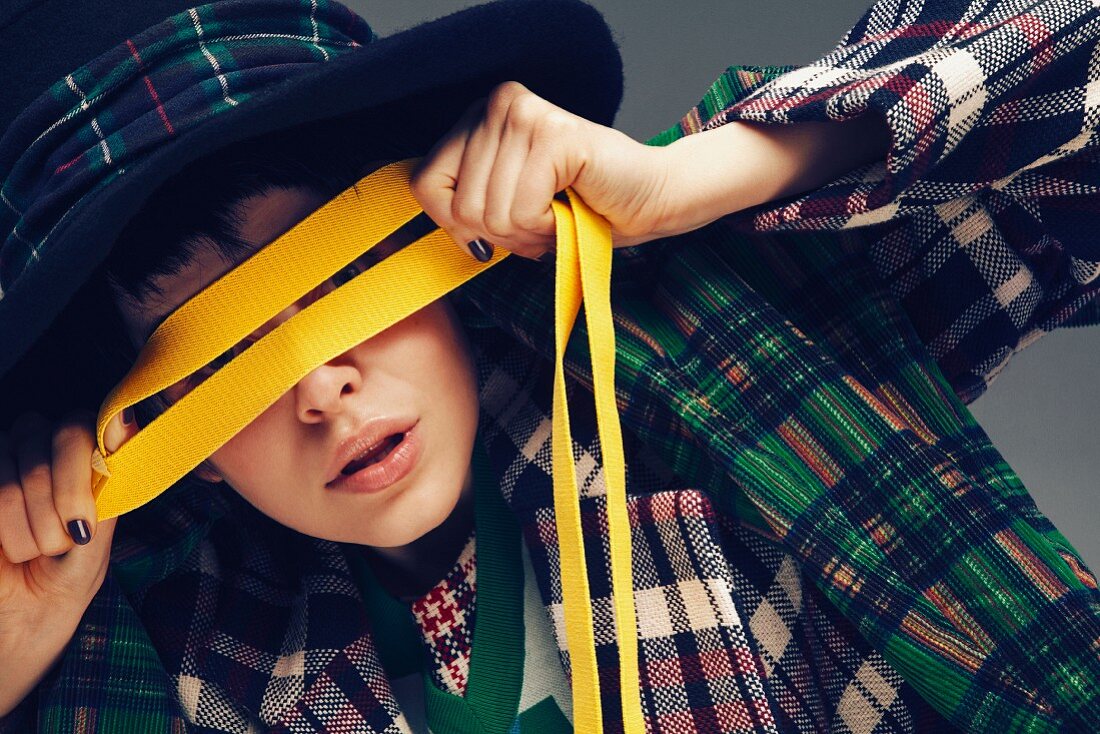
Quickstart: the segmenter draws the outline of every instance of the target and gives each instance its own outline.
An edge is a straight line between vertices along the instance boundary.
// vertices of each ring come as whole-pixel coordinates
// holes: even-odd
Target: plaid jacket
[[[1035,114],[1034,86],[986,83],[1001,94],[972,115],[957,94],[917,106],[897,90],[934,82],[921,48],[938,46],[946,56],[966,44],[950,33],[961,21],[1019,29],[1050,55],[1081,53],[1069,44],[1042,44],[1040,29],[1057,28],[1056,38],[1085,38],[1092,11],[1046,26],[1007,4],[981,7],[878,4],[871,9],[833,54],[809,69],[824,68],[816,89],[804,70],[733,67],[716,80],[699,106],[651,143],[658,144],[741,115],[827,114],[878,84],[866,103],[887,113],[896,145],[877,185],[874,166],[789,202],[720,220],[695,232],[615,254],[620,409],[626,433],[644,703],[653,731],[942,730],[950,724],[970,730],[1089,731],[1100,728],[1100,600],[1092,574],[1044,517],[961,403],[967,374],[986,381],[995,369],[935,356],[904,277],[883,278],[889,241],[933,284],[951,282],[951,249],[993,243],[982,251],[1012,257],[1043,285],[1032,314],[1071,311],[1090,286],[1087,253],[1049,235],[1031,240],[1050,250],[1015,249],[1000,209],[973,209],[967,226],[941,226],[924,255],[919,206],[900,192],[932,190],[962,140],[985,140],[995,160],[1005,139],[982,134],[983,113]],[[60,664],[4,726],[57,731],[315,730],[399,731],[403,722],[377,658],[343,546],[300,536],[264,518],[235,497],[181,484],[119,523],[111,570]],[[483,435],[506,497],[522,523],[548,613],[556,620],[560,601],[549,477],[549,273],[540,264],[508,261],[468,285],[460,298],[478,353]],[[606,563],[599,452],[586,402],[582,325],[569,347],[573,416],[587,534]],[[615,652],[605,632],[599,639],[606,722],[616,721]],[[602,564],[591,561],[598,631],[612,625]],[[927,142],[907,158],[901,129],[911,116],[928,115]],[[971,343],[999,333],[993,317],[968,323]],[[994,185],[927,206],[930,211],[981,200]],[[1052,98],[1090,122],[1087,94],[1077,106],[1070,91]],[[1007,290],[981,272],[975,303]],[[1045,152],[1008,172],[1009,181],[1034,176]],[[1023,335],[1053,324],[1029,315]],[[853,80],[828,66],[849,57]],[[1054,78],[1065,80],[1089,66],[1086,58]],[[866,35],[878,53],[852,51]],[[932,150],[943,165],[919,167]]]
[[[1100,79],[1100,9],[1086,0],[906,0],[873,4],[831,52],[806,67],[734,67],[683,122],[689,131],[712,128],[732,120],[786,122],[851,118],[866,113],[881,115],[894,138],[885,161],[863,166],[817,189],[726,218],[744,231],[863,229],[875,266],[910,316],[919,336],[966,403],[978,397],[1015,352],[1059,325],[1100,322],[1096,294],[1100,287],[1100,244],[1095,236],[1096,213],[1100,210],[1100,156],[1095,93]],[[730,104],[729,87],[750,86],[747,96]]]

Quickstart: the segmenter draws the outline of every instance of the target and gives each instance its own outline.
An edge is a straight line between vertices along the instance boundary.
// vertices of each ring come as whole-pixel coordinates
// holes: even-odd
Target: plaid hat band
[[[0,234],[0,297],[50,251],[50,234],[81,199],[125,174],[126,168],[166,143],[295,74],[375,41],[376,35],[366,21],[339,3],[320,0],[234,0],[190,8],[128,39],[57,81],[14,120],[0,140]]]

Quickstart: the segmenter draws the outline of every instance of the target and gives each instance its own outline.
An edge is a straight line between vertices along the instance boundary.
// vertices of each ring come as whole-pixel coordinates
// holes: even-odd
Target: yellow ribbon
[[[312,370],[417,311],[508,256],[502,248],[486,264],[474,261],[439,227],[376,264],[284,321],[194,388],[110,455],[104,447],[104,429],[115,415],[197,371],[422,212],[408,185],[417,158],[391,163],[365,177],[179,307],[151,336],[129,372],[104,400],[97,419],[93,490],[100,520],[121,515],[153,499],[205,460]],[[622,439],[614,393],[615,339],[610,307],[611,236],[609,224],[567,187],[568,204],[552,199],[557,241],[555,312],[556,350],[552,439],[554,502],[561,560],[565,624],[572,679],[575,731],[603,732],[592,616],[565,391],[564,349],[583,300],[586,309],[597,419],[606,483],[612,589],[620,663],[621,701],[626,734],[644,733],[641,708]]]

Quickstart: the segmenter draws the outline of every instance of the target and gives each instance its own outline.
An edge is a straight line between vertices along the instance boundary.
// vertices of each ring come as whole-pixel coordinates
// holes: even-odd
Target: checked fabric
[[[731,67],[680,126],[687,132],[714,128],[732,120],[779,122],[843,120],[869,112],[883,117],[894,139],[885,161],[865,165],[817,189],[727,217],[746,231],[836,230],[864,228],[875,265],[913,321],[918,334],[964,402],[978,398],[1015,352],[1060,325],[1100,322],[1095,296],[1100,288],[1100,247],[1093,233],[1100,204],[1100,96],[1100,8],[1086,0],[907,0],[874,3],[830,52],[806,67]],[[750,93],[731,103],[730,90],[747,87]]]
[[[659,144],[737,119],[785,121],[840,118],[871,110],[889,123],[894,141],[885,164],[868,165],[809,193],[723,218],[697,231],[616,253],[615,286],[620,411],[626,436],[644,704],[655,731],[1100,731],[1100,601],[1094,576],[1047,519],[965,409],[1013,353],[1056,326],[1093,319],[1099,256],[1086,234],[1094,219],[1097,9],[1080,2],[898,2],[874,4],[831,53],[807,67],[729,67],[680,123],[647,142]],[[250,510],[239,498],[181,484],[119,523],[112,568],[61,663],[0,729],[204,731],[402,731],[404,717],[392,696],[341,546],[296,535]],[[521,523],[550,620],[560,606],[549,477],[550,275],[540,264],[508,261],[462,289],[463,311],[478,348],[484,439],[506,497]],[[575,332],[569,357],[575,439],[589,540],[603,538],[600,456],[585,421],[585,334]],[[615,720],[616,655],[607,645],[599,651],[607,723]],[[598,631],[610,624],[605,566],[590,562]]]

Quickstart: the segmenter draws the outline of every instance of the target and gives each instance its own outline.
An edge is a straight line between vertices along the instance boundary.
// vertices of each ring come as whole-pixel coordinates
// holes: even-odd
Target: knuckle
[[[43,506],[30,506],[27,511],[30,518],[30,529],[39,551],[42,555],[53,556],[59,555],[72,548],[72,542],[52,504]]]
[[[24,504],[17,485],[7,484],[0,487],[0,519],[12,518],[24,512]]]
[[[56,534],[51,534],[47,539],[38,544],[38,550],[41,555],[52,557],[60,556],[72,549],[73,545],[72,541],[65,536],[61,536]]]
[[[17,543],[12,543],[10,547],[6,544],[2,547],[3,554],[10,563],[17,564],[24,563],[33,560],[41,555],[38,550],[33,544]]]
[[[481,222],[482,207],[471,197],[459,194],[455,196],[452,205],[452,216],[455,221],[467,227],[474,228]]]
[[[518,227],[526,231],[535,231],[541,223],[541,217],[535,212],[526,209],[522,210],[516,210],[512,212],[511,219]]]
[[[506,111],[513,100],[522,95],[527,91],[526,87],[517,81],[513,80],[506,80],[496,85],[492,90],[488,99],[488,105],[490,110],[497,112],[501,112]]]
[[[506,238],[511,234],[514,228],[510,217],[506,214],[491,211],[486,213],[484,224],[487,234],[499,240]]]
[[[509,120],[528,127],[533,126],[549,113],[542,99],[532,94],[524,94],[513,101],[509,115]]]
[[[504,84],[497,86],[490,95],[487,101],[485,111],[485,119],[503,119],[511,107],[513,94],[504,88]]]

